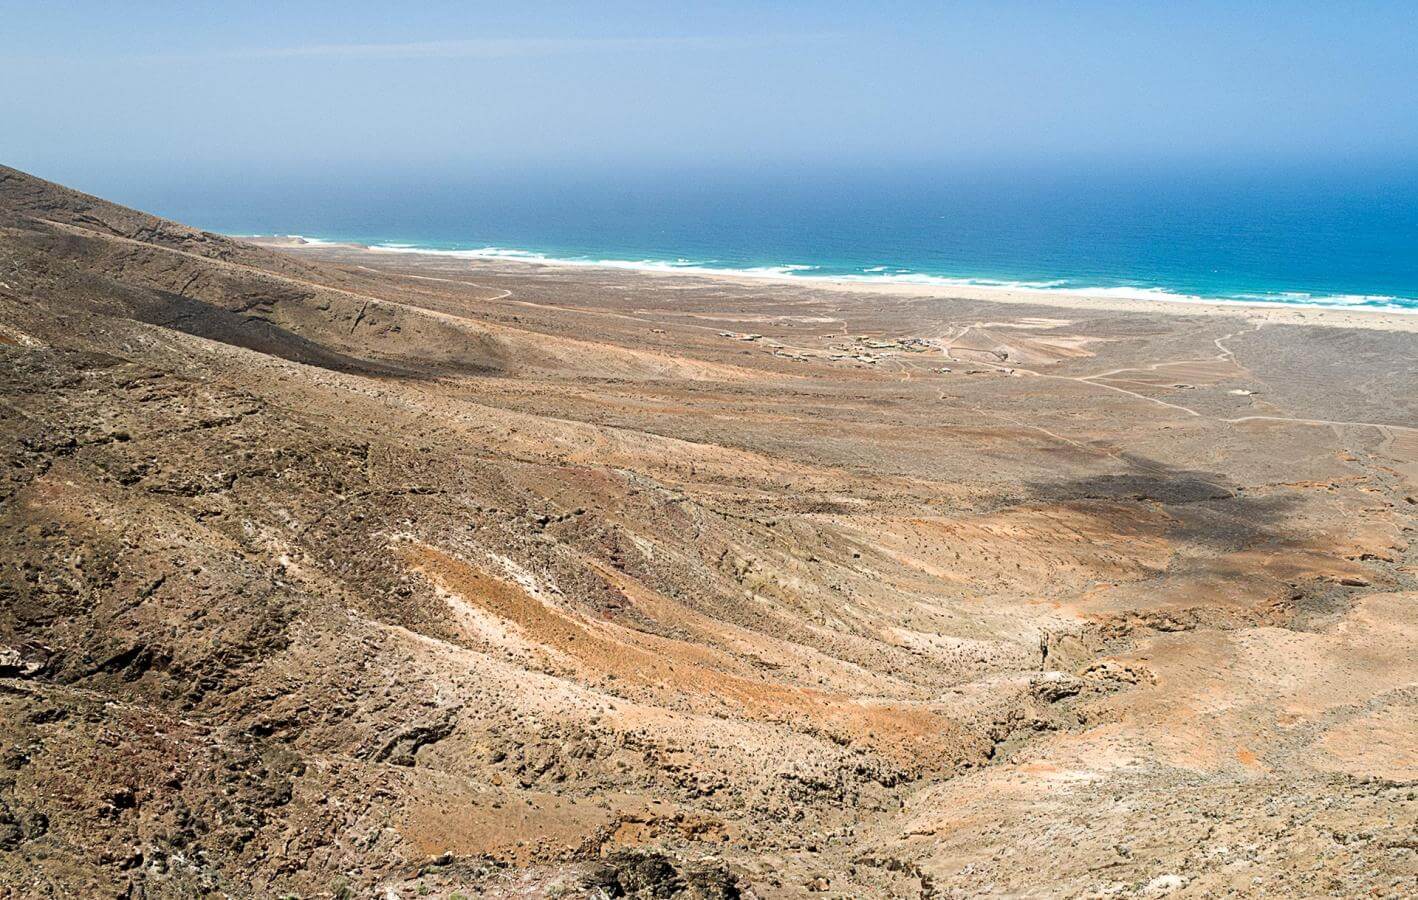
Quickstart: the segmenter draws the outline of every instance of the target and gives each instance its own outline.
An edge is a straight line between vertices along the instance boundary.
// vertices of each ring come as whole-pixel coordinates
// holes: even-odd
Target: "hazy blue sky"
[[[602,168],[635,165],[704,167],[1019,164],[1186,159],[1217,162],[1311,159],[1418,161],[1418,3],[1188,2],[1184,3],[786,2],[779,3],[453,2],[390,3],[0,2],[0,161],[53,177],[100,185],[108,178],[219,171],[239,174]]]

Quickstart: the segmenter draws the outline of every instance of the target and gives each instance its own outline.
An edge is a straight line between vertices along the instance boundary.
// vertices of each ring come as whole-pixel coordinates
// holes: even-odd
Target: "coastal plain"
[[[0,166],[0,550],[0,895],[18,897],[1022,897],[1413,896],[1418,888],[1418,316],[1337,312],[661,274],[230,238],[138,213]]]

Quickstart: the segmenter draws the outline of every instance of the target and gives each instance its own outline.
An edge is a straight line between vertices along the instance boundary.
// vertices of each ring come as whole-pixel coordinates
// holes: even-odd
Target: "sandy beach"
[[[566,275],[586,269],[629,272],[651,279],[706,279],[752,287],[765,283],[814,287],[838,292],[876,294],[930,300],[968,300],[1048,306],[1066,309],[1123,312],[1150,311],[1165,315],[1243,315],[1253,321],[1406,331],[1418,331],[1418,312],[1315,306],[1274,302],[1213,301],[1179,296],[1149,297],[1144,290],[1127,296],[1104,293],[980,285],[950,285],[895,283],[883,281],[768,273],[748,275],[699,271],[676,272],[653,268],[633,269],[589,263],[565,263],[464,257],[472,272],[484,267],[529,271],[541,270]],[[262,245],[312,253],[365,253],[374,256],[457,259],[444,252],[422,253],[327,241],[313,242],[297,237],[271,236],[245,236],[241,238]]]
[[[1413,895],[1418,773],[1418,378],[1412,316],[642,273],[231,239],[143,214],[0,167],[0,475],[0,892],[21,896],[341,896],[721,899]]]
[[[1418,2],[1279,2],[481,3],[10,3],[0,19],[0,900],[1295,900],[1418,900]]]

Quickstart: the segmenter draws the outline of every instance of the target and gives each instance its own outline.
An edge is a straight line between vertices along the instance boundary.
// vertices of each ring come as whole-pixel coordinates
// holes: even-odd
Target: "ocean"
[[[117,192],[124,201],[207,229],[234,234],[295,234],[314,239],[484,257],[555,260],[634,268],[725,271],[790,277],[832,276],[866,281],[996,285],[1138,297],[1220,300],[1418,311],[1418,167],[1320,168],[1288,167],[1219,171],[1199,168],[975,170],[776,171],[771,173],[621,172],[590,175],[380,175],[274,179],[261,184],[194,180]]]

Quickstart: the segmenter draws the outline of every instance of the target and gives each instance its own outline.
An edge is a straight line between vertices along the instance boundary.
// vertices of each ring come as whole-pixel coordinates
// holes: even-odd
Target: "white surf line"
[[[968,326],[942,348],[946,359],[956,363],[985,365],[1008,373],[1017,372],[1041,378],[1073,381],[1107,389],[1145,401],[1184,412],[1191,416],[1205,418],[1202,413],[1192,409],[1111,385],[1089,380],[1100,376],[1065,376],[1042,373],[1028,369],[1010,367],[981,361],[977,363],[955,359],[949,355],[951,347],[975,326]],[[1222,422],[1237,424],[1249,421],[1271,421],[1320,426],[1368,427],[1418,433],[1418,428],[1377,423],[1306,419],[1272,416],[1246,416],[1230,419],[1216,419]],[[278,278],[375,302],[405,307],[437,317],[460,321],[462,317],[407,305],[350,291],[300,279],[277,275]],[[273,274],[244,264],[216,261],[233,267],[269,275]],[[1244,332],[1237,332],[1214,340],[1223,355],[1232,353],[1219,343],[1237,336]],[[468,282],[455,282],[491,291],[491,287]],[[521,304],[533,306],[548,306],[525,301],[513,301]],[[185,251],[173,250],[179,255],[196,256]],[[130,243],[142,243],[126,238],[118,239]],[[377,272],[381,271],[360,265],[362,269]],[[68,226],[74,230],[90,231],[76,226]],[[711,326],[689,326],[709,329]],[[418,278],[429,278],[429,276],[408,276]],[[57,226],[66,227],[61,223],[53,222]],[[512,291],[506,291],[506,296],[510,296]],[[1252,331],[1260,329],[1258,324]],[[210,258],[197,257],[206,261]]]

